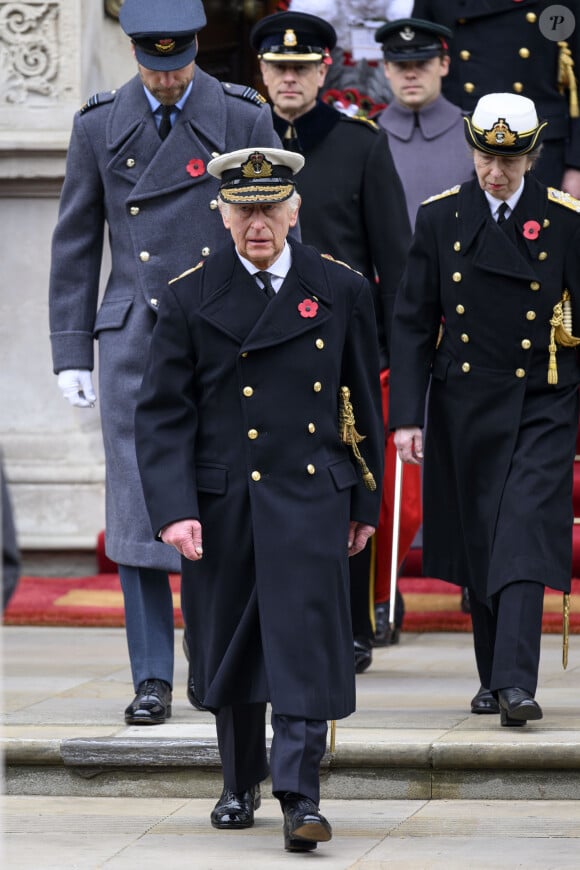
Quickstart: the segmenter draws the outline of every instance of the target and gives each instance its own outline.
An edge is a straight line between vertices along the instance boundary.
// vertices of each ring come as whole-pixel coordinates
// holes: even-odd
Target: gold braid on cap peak
[[[344,385],[340,389],[340,406],[339,417],[340,437],[342,442],[351,447],[352,451],[360,466],[364,483],[367,489],[371,491],[376,491],[376,482],[373,475],[362,456],[357,444],[366,438],[357,432],[355,427],[356,423],[352,404],[350,401],[350,389]]]
[[[572,348],[580,345],[580,338],[573,337],[572,330],[572,317],[569,291],[565,289],[562,294],[562,298],[553,308],[553,315],[549,322],[551,327],[550,334],[548,371],[547,379],[549,384],[554,385],[558,384],[558,376],[556,358],[557,346]]]
[[[574,69],[574,62],[567,41],[558,42],[559,51],[558,64],[558,87],[561,94],[567,88],[569,92],[569,113],[571,118],[577,118],[580,114],[578,100],[577,84]]]

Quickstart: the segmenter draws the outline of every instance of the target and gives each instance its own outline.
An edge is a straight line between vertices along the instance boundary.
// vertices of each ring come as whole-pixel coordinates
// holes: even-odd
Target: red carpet
[[[93,576],[73,578],[22,577],[4,616],[5,625],[86,626],[118,627],[124,625],[122,595],[118,575],[113,573],[104,573]],[[403,630],[407,632],[448,631],[471,631],[470,617],[460,611],[460,593],[458,588],[438,580],[405,576],[398,583],[405,602],[405,615]],[[548,590],[546,594],[543,628],[546,633],[560,633],[562,625],[562,595]],[[572,586],[570,628],[571,633],[580,633],[580,580],[574,580]],[[183,626],[179,603],[180,576],[174,574],[171,579],[174,600],[176,625]]]

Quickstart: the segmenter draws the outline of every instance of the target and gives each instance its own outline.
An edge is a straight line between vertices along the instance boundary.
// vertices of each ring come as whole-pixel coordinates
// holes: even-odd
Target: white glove
[[[88,370],[81,370],[72,369],[61,371],[58,375],[58,385],[64,397],[68,400],[71,405],[81,407],[94,407],[96,401],[96,397],[92,383],[91,372]]]

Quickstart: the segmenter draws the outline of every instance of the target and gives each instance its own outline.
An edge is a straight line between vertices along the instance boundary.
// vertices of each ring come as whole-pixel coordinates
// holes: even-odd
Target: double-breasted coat
[[[57,226],[54,233],[50,282],[50,328],[55,373],[68,368],[93,369],[94,339],[99,340],[99,399],[106,460],[106,544],[109,557],[120,564],[180,570],[176,551],[152,540],[135,458],[133,427],[136,398],[158,309],[168,281],[225,243],[228,237],[217,209],[217,180],[207,173],[207,162],[216,154],[251,146],[280,146],[273,129],[270,109],[253,89],[221,82],[196,67],[192,89],[167,140],[161,142],[149,104],[138,75],[115,92],[97,95],[75,116]],[[111,252],[111,264],[104,294],[99,307],[99,284],[105,223]]]
[[[567,195],[545,187],[529,175],[512,216],[502,226],[496,225],[484,194],[475,179],[421,206],[409,260],[395,308],[392,339],[390,427],[423,426],[427,381],[431,376],[424,464],[424,573],[469,587],[482,602],[510,582],[529,579],[564,591],[570,587],[572,548],[572,471],[578,423],[578,389],[580,369],[576,347],[557,347],[558,383],[548,384],[550,320],[565,288],[571,295],[573,324],[580,324],[580,203]],[[437,337],[443,319],[443,337],[437,347]]]
[[[454,35],[449,45],[451,61],[449,73],[442,81],[443,95],[466,112],[472,112],[481,96],[495,92],[506,92],[520,94],[534,101],[539,119],[549,121],[543,137],[544,153],[540,156],[535,172],[544,183],[560,186],[565,166],[580,169],[580,120],[571,115],[569,91],[559,86],[559,63],[560,49],[557,32],[546,35],[546,22],[540,27],[542,16],[554,5],[551,0],[415,0],[412,16],[450,27]],[[576,63],[575,74],[577,78],[580,64],[577,30],[580,13],[580,0],[567,0],[563,5],[575,19],[576,25],[567,39],[571,59]]]
[[[164,296],[136,415],[136,444],[144,490],[154,533],[176,519],[199,518],[203,530],[203,558],[197,562],[182,560],[182,605],[187,625],[196,694],[208,708],[270,700],[276,713],[319,719],[344,717],[354,710],[355,696],[347,546],[349,520],[377,525],[384,445],[376,332],[370,286],[360,274],[322,257],[311,247],[291,241],[292,266],[278,294],[269,302],[230,246],[210,257],[200,268],[173,284]],[[367,437],[359,446],[378,484],[375,492],[364,487],[359,466],[339,436],[339,388],[349,386],[358,430]],[[306,316],[299,306],[308,298],[316,303],[314,316]]]
[[[411,236],[404,192],[390,152],[387,137],[373,122],[350,118],[319,100],[313,108],[294,120],[299,152],[305,156],[305,165],[296,178],[296,187],[302,198],[300,214],[301,237],[304,242],[346,263],[366,276],[373,286],[382,368],[387,368],[389,361],[389,341],[393,306],[397,288],[404,267]],[[289,123],[274,112],[274,125],[282,140]]]

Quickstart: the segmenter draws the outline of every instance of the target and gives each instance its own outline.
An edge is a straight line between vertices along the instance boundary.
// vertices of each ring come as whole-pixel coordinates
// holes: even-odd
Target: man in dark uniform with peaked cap
[[[131,39],[139,73],[116,91],[95,95],[75,116],[57,225],[53,240],[50,286],[50,322],[54,369],[64,395],[74,406],[91,407],[96,400],[91,378],[95,337],[99,342],[99,395],[106,464],[106,554],[118,564],[124,597],[127,637],[136,697],[124,712],[127,724],[160,724],[170,715],[174,649],[173,601],[167,573],[179,571],[179,558],[173,549],[152,540],[136,464],[133,429],[134,408],[157,311],[169,280],[224,242],[227,237],[217,209],[217,182],[206,169],[213,156],[257,141],[264,145],[280,144],[273,129],[270,109],[254,89],[219,82],[195,66],[198,33],[207,22],[201,0],[125,0],[120,13],[121,26]],[[102,304],[98,307],[99,281],[105,222],[111,249],[111,268]]]
[[[370,285],[361,274],[286,236],[297,221],[300,198],[294,188],[294,175],[304,163],[301,154],[258,146],[215,158],[208,170],[221,178],[220,211],[234,241],[171,283],[162,301],[136,415],[137,455],[153,532],[182,554],[182,601],[186,622],[191,629],[191,656],[196,692],[202,705],[214,711],[225,787],[210,817],[216,829],[250,828],[260,801],[260,782],[271,772],[273,794],[280,800],[284,818],[284,845],[288,851],[307,852],[331,838],[331,827],[319,810],[319,768],[326,746],[327,720],[348,716],[355,708],[355,686],[349,599],[348,555],[362,551],[378,520],[384,437],[378,371],[378,347]],[[269,764],[266,756],[265,719],[267,701],[271,703],[273,736]],[[359,450],[355,428],[364,437]]]
[[[363,274],[372,283],[381,352],[381,370],[389,367],[389,342],[393,303],[410,241],[410,229],[404,193],[391,156],[387,139],[374,123],[345,116],[318,99],[318,92],[324,82],[336,36],[334,28],[320,17],[299,11],[271,15],[259,21],[250,33],[251,44],[259,55],[261,73],[273,106],[274,125],[286,148],[302,153],[307,160],[297,183],[302,199],[300,222],[302,241],[346,263]],[[365,670],[371,662],[371,644],[373,633],[370,616],[372,597],[370,589],[371,553],[370,548],[351,562],[354,647],[359,672]]]
[[[578,28],[580,24],[580,0],[567,0],[562,4],[555,4],[550,0],[422,0],[415,0],[412,16],[449,27],[455,34],[450,49],[451,64],[449,74],[443,82],[443,95],[467,113],[471,113],[480,97],[490,92],[508,92],[525,96],[534,101],[539,116],[549,122],[543,140],[543,149],[534,171],[543,183],[565,190],[576,197],[580,197],[580,124],[576,78],[580,75],[580,45],[578,41]],[[564,14],[558,18],[550,17],[550,7],[557,7]]]

